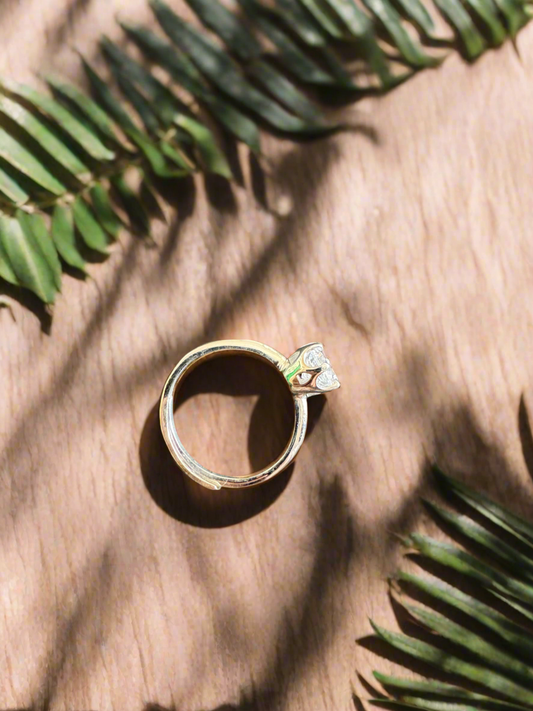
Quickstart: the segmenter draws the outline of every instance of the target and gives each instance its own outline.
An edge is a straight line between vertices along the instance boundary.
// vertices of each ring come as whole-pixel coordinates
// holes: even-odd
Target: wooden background
[[[153,705],[184,711],[273,709],[345,711],[353,707],[352,692],[366,696],[356,673],[388,665],[355,642],[370,632],[367,616],[394,625],[385,580],[399,562],[400,549],[392,534],[426,526],[417,495],[429,488],[426,464],[432,458],[531,516],[533,493],[527,462],[532,460],[525,412],[533,377],[533,25],[518,37],[518,55],[510,44],[469,67],[453,56],[438,70],[423,73],[384,99],[366,100],[346,110],[352,130],[304,148],[272,139],[265,141],[268,164],[264,186],[244,150],[240,154],[245,186],[228,189],[214,180],[184,183],[153,247],[126,237],[106,264],[94,267],[88,284],[67,277],[50,326],[40,312],[17,304],[0,314],[0,707],[75,711],[142,710]],[[312,430],[294,468],[271,484],[248,492],[207,492],[182,478],[165,452],[153,411],[167,372],[188,349],[210,339],[234,337],[259,339],[288,354],[306,341],[322,339],[343,385],[340,391],[312,402]],[[285,393],[271,373],[258,365],[228,360],[220,368],[206,367],[189,384],[176,414],[185,443],[206,464],[231,473],[261,466],[280,450],[291,422]],[[2,0],[0,75],[30,81],[44,67],[78,76],[74,45],[92,55],[99,32],[117,35],[113,15],[149,20],[145,0]]]

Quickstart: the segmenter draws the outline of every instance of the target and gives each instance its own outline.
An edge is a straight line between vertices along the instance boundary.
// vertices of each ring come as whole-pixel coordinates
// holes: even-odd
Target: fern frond
[[[432,13],[440,12],[457,38],[457,47],[468,61],[476,58],[488,47],[496,47],[507,37],[513,37],[530,18],[526,0],[432,0],[366,0],[248,0],[236,0],[232,7],[219,0],[186,0],[199,22],[186,22],[164,0],[149,0],[160,31],[122,22],[122,29],[148,61],[140,61],[104,36],[100,44],[112,81],[98,74],[86,59],[80,58],[91,89],[91,97],[59,77],[45,76],[50,94],[8,80],[0,81],[0,279],[31,290],[44,302],[51,305],[60,289],[62,266],[84,271],[93,257],[106,254],[123,227],[147,236],[150,231],[149,208],[143,204],[143,194],[128,181],[130,173],[137,173],[136,184],[153,186],[185,177],[197,171],[211,172],[232,180],[232,172],[216,131],[222,129],[259,156],[261,129],[298,140],[322,137],[342,127],[329,121],[325,112],[331,100],[355,100],[370,90],[387,91],[420,69],[439,65],[445,55],[434,46],[450,43],[436,34]],[[365,83],[359,83],[342,57],[348,56],[364,66]],[[166,73],[166,80],[149,67],[153,63]]]
[[[431,504],[433,513],[461,535],[467,547],[474,546],[475,552],[471,552],[413,533],[409,540],[419,554],[417,561],[423,570],[428,562],[438,563],[431,577],[401,570],[393,577],[402,598],[399,605],[421,629],[420,633],[401,634],[390,632],[372,622],[376,635],[394,648],[434,669],[424,680],[373,674],[389,695],[371,701],[382,708],[425,708],[432,711],[460,708],[513,709],[533,707],[533,639],[529,625],[532,618],[530,607],[533,603],[532,567],[533,563],[532,526],[500,505],[435,469],[436,478],[450,502],[460,501],[468,506],[467,513],[459,515]],[[425,606],[414,606],[406,601],[409,595]],[[451,674],[452,684],[439,680]],[[472,683],[479,692],[471,690]]]

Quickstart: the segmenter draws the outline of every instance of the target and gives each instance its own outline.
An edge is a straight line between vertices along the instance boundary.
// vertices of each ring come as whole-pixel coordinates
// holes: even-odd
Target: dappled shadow
[[[167,268],[171,263],[179,241],[179,235],[184,224],[193,214],[196,201],[197,192],[196,185],[192,177],[190,176],[177,181],[161,181],[157,182],[158,190],[161,196],[175,211],[171,219],[170,224],[166,232],[163,245],[160,250],[159,261],[161,269]]]
[[[59,683],[66,666],[71,660],[70,655],[78,643],[81,627],[85,625],[93,610],[95,600],[102,592],[108,588],[113,574],[113,570],[110,547],[106,546],[95,559],[87,564],[83,572],[81,588],[75,598],[74,604],[70,602],[72,598],[70,589],[65,590],[58,597],[57,603],[58,621],[54,645],[47,657],[45,667],[46,673],[32,708],[40,711],[48,711],[54,704]],[[98,645],[93,645],[92,652],[98,655]],[[86,656],[84,660],[85,665],[89,665],[90,659]]]
[[[233,215],[237,214],[237,204],[232,184],[226,179],[217,175],[206,173],[203,177],[205,187],[205,191],[209,201],[212,206],[221,213]]]
[[[292,599],[275,637],[277,641],[265,650],[266,666],[262,672],[254,673],[253,689],[241,689],[242,701],[237,704],[224,704],[211,711],[270,711],[284,708],[284,700],[288,691],[317,659],[323,659],[343,620],[343,616],[334,610],[334,596],[338,586],[345,582],[360,551],[357,542],[357,525],[350,512],[346,493],[340,477],[335,475],[327,481],[319,484],[317,506],[313,564],[309,577]],[[162,707],[150,703],[144,711],[156,711]]]
[[[49,31],[47,38],[47,43],[50,49],[53,50],[64,44],[69,35],[73,34],[77,25],[84,20],[85,16],[93,0],[70,0],[65,12],[63,12],[61,18],[51,31]]]
[[[47,335],[51,335],[52,329],[52,319],[53,319],[51,307],[47,306],[35,295],[28,290],[13,286],[0,278],[0,298],[5,297],[18,303],[31,312],[38,319],[42,332]]]
[[[270,697],[268,697],[264,700],[259,700],[255,692],[250,699],[245,694],[241,694],[243,700],[236,704],[226,703],[209,710],[210,711],[256,711],[260,708],[268,708],[267,702]],[[149,703],[144,706],[143,711],[178,711],[178,709],[173,705],[169,707],[165,707],[155,703]]]
[[[530,476],[533,480],[533,437],[530,419],[524,396],[522,393],[520,400],[518,415],[518,427],[523,458]]]
[[[343,620],[343,614],[334,614],[333,605],[334,594],[339,585],[345,582],[360,551],[358,545],[357,524],[350,512],[346,493],[340,476],[334,476],[327,481],[320,482],[318,492],[318,505],[313,566],[307,583],[294,598],[283,619],[284,627],[279,629],[276,643],[270,653],[270,663],[260,677],[255,677],[255,693],[261,698],[268,698],[270,704],[258,707],[265,709],[283,708],[283,700],[292,685],[296,684],[313,660],[324,658]]]
[[[306,153],[294,148],[280,160],[272,177],[291,193],[291,201],[299,203],[299,215],[292,214],[280,221],[273,237],[262,249],[235,284],[215,292],[207,319],[200,319],[194,329],[184,337],[182,330],[177,327],[169,341],[161,344],[156,353],[151,352],[145,361],[132,360],[132,365],[113,374],[113,399],[110,405],[121,403],[124,396],[132,397],[134,392],[160,376],[162,385],[163,374],[174,364],[170,359],[173,353],[185,353],[202,343],[215,339],[237,311],[241,312],[257,292],[267,283],[280,260],[292,260],[302,242],[308,243],[307,226],[313,215],[311,208],[317,193],[339,156],[339,151],[334,142],[310,145]],[[136,265],[137,254],[143,245],[137,240],[130,240],[125,246],[120,266],[116,270],[112,282],[100,296],[97,304],[71,347],[68,354],[51,379],[48,388],[35,396],[15,429],[4,443],[0,457],[3,463],[10,461],[10,466],[17,466],[13,460],[28,428],[38,419],[45,417],[49,406],[56,406],[59,400],[68,396],[70,386],[83,364],[88,350],[99,344],[99,338],[116,311],[127,279]],[[20,474],[13,485],[14,496],[11,505],[11,513],[15,520],[18,510],[23,506],[30,488],[37,485],[34,473],[27,471],[24,475]],[[164,285],[159,266],[154,272],[154,282],[160,289]]]
[[[249,159],[250,181],[253,194],[259,205],[265,210],[269,210],[265,173],[256,155],[251,152],[249,154]]]
[[[288,484],[294,468],[294,464],[277,476],[258,487],[254,487],[238,490],[223,489],[219,491],[211,491],[201,486],[189,478],[174,461],[164,441],[159,424],[158,405],[155,405],[146,421],[141,438],[140,451],[141,470],[146,488],[156,504],[171,517],[191,525],[208,528],[218,528],[234,525],[258,514],[272,504],[279,496]]]
[[[71,344],[67,357],[50,385],[28,409],[20,424],[6,441],[0,453],[0,461],[8,461],[10,456],[16,455],[20,442],[24,440],[26,427],[31,427],[33,422],[44,414],[46,409],[69,391],[69,386],[79,369],[84,363],[85,352],[95,340],[98,334],[115,311],[122,292],[123,279],[128,276],[135,264],[135,255],[139,242],[131,241],[125,249],[122,262],[117,271],[115,280],[104,296],[100,297],[99,302],[76,341]],[[24,506],[29,489],[35,486],[35,472],[27,471],[25,476],[18,476],[13,487],[17,494],[17,499],[11,503],[10,512],[12,519],[12,525],[15,525],[18,510]]]
[[[436,412],[435,437],[433,449],[433,458],[445,472],[488,495],[504,505],[511,505],[520,512],[531,516],[533,508],[533,489],[525,485],[512,466],[500,445],[488,439],[482,428],[477,422],[472,410],[465,403],[454,407],[449,413]],[[519,422],[519,429],[524,456],[529,456],[527,432],[527,425],[524,414],[525,410],[524,405],[517,403],[517,414]]]

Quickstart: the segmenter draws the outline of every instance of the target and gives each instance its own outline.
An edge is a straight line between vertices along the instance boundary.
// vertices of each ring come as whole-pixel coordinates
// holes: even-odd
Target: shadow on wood
[[[141,436],[140,449],[141,470],[146,487],[154,500],[167,514],[180,521],[202,527],[225,527],[253,517],[271,505],[286,488],[296,464],[260,486],[239,490],[212,491],[198,485],[179,469],[168,450],[161,433],[157,402],[148,416]],[[203,363],[188,376],[176,397],[175,410],[179,409],[187,400],[200,394],[217,393],[238,397],[257,396],[248,431],[247,447],[251,470],[257,471],[267,466],[279,456],[290,439],[293,427],[294,405],[288,388],[278,372],[263,362],[240,356],[213,359]],[[310,399],[308,434],[312,432],[324,405],[324,397]],[[220,431],[212,437],[223,436]]]

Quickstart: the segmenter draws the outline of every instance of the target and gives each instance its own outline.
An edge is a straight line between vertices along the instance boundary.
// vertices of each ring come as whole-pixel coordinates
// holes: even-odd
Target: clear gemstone
[[[317,368],[323,365],[326,361],[326,357],[322,347],[315,347],[305,353],[303,359],[306,366],[310,368]]]
[[[329,389],[333,386],[338,382],[337,376],[332,368],[329,368],[318,375],[316,382],[316,386],[321,390],[325,390]]]
[[[310,373],[303,372],[298,375],[298,380],[301,385],[304,385],[310,381],[312,376]]]

